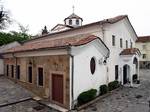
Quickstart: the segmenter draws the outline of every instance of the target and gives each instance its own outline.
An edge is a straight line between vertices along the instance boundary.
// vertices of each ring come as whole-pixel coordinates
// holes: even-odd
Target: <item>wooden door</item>
[[[63,104],[63,75],[53,74],[52,75],[52,100],[60,103]]]

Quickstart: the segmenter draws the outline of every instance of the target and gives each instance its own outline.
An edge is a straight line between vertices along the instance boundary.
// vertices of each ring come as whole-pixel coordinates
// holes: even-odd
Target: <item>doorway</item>
[[[64,94],[63,91],[64,93],[63,86],[64,88],[63,79],[63,75],[57,74],[52,74],[52,100],[57,102],[63,104],[64,97],[63,99]]]

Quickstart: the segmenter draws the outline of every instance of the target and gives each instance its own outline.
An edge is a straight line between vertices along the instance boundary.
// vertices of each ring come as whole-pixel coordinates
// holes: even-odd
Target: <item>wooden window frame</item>
[[[119,66],[117,65],[115,65],[115,80],[118,80],[119,76]],[[117,71],[116,72],[116,70],[117,70]]]
[[[92,57],[90,61],[90,71],[93,76],[96,70],[96,61],[95,57]]]
[[[37,69],[37,86],[42,87],[46,86],[45,85],[44,70],[44,67],[42,66],[38,66]],[[39,68],[42,68],[43,70],[43,85],[39,85]]]
[[[128,47],[128,40],[125,41],[126,45],[126,50]]]
[[[6,75],[8,78],[9,74],[9,64],[6,64]]]
[[[20,73],[21,75],[20,69],[20,65],[17,65],[16,68],[16,79],[20,80]],[[18,68],[19,66],[19,70]],[[18,76],[19,76],[19,77],[18,78]]]
[[[27,71],[28,71],[27,74],[28,72],[27,78],[27,82],[31,84],[33,83],[33,67],[30,65],[29,64]],[[31,68],[31,74],[28,73],[30,73],[29,70],[30,66]],[[31,76],[31,82],[30,79],[30,74]]]
[[[69,25],[72,25],[72,19],[69,19]]]
[[[11,65],[11,78],[14,78],[14,65]]]
[[[120,38],[120,48],[123,48],[123,40],[124,39]]]
[[[112,35],[112,46],[115,46],[116,44],[116,39],[115,35]]]

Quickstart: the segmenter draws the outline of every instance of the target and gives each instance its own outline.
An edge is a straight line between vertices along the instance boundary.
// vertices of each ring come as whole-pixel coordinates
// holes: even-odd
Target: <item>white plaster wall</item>
[[[3,59],[0,59],[0,75],[3,75],[4,73],[4,64]]]
[[[108,47],[110,50],[110,56],[108,60],[108,70],[109,78],[109,82],[115,80],[115,65],[120,65],[120,59],[119,61],[120,55],[119,55],[123,49],[126,49],[126,42],[125,42],[127,39],[128,43],[128,48],[130,48],[130,41],[132,41],[133,45],[134,48],[135,46],[135,39],[132,38],[134,38],[132,33],[130,32],[129,31],[130,27],[128,25],[127,21],[123,20],[121,21],[120,21],[114,24],[105,26],[105,43]],[[116,45],[114,46],[112,46],[112,35],[115,35],[116,39]],[[123,40],[123,48],[120,48],[120,38],[124,39]],[[119,69],[120,70],[120,66]],[[118,72],[120,73],[122,72]],[[118,74],[120,75],[122,74]]]
[[[98,61],[98,60],[103,57],[102,55],[96,47],[92,45],[90,45],[88,46],[80,47],[78,50],[78,52],[75,52],[74,61],[74,100],[76,100],[79,94],[92,88],[99,90],[99,86],[103,84],[106,84],[106,66],[102,64],[101,66]],[[93,56],[96,60],[96,69],[94,74],[92,76],[90,69],[90,61]]]

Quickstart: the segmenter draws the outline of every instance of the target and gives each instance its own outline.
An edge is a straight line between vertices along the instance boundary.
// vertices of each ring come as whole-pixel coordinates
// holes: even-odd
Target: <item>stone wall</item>
[[[59,55],[55,56],[48,56],[34,57],[30,57],[14,58],[5,59],[4,61],[5,65],[5,75],[6,73],[6,65],[9,65],[9,74],[8,78],[12,79],[13,81],[17,82],[23,86],[37,95],[43,98],[49,99],[51,101],[52,98],[51,93],[51,85],[50,80],[52,72],[53,73],[63,74],[64,80],[64,103],[62,106],[69,108],[69,103],[70,99],[69,90],[70,85],[69,78],[69,56],[65,55]],[[37,80],[37,75],[38,67],[43,67],[44,75],[44,83],[43,87],[39,86],[38,87]],[[16,73],[16,64],[19,65],[20,65],[20,80],[17,80],[16,77],[12,78],[11,75],[11,65],[14,65],[14,76]],[[33,70],[32,74],[32,83],[29,83],[28,80],[28,72],[27,70],[28,66],[32,66]]]

